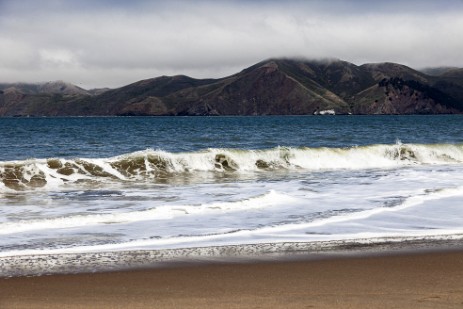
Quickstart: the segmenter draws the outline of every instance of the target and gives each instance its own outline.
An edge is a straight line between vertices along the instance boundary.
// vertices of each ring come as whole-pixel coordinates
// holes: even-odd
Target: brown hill
[[[231,76],[219,79],[196,79],[181,75],[172,77],[166,76],[144,80],[116,89],[91,92],[72,85],[59,82],[52,85],[33,86],[26,84],[4,85],[0,84],[0,116],[112,115],[302,115],[324,113],[349,114],[418,114],[463,113],[463,70],[454,69],[437,76],[431,76],[402,65],[393,63],[365,64],[360,66],[344,61],[333,59],[317,61],[286,59],[271,59],[259,63]]]

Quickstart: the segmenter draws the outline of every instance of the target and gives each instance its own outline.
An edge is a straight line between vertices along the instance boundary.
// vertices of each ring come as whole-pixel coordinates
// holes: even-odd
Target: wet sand
[[[194,265],[104,273],[10,278],[0,280],[0,308],[463,308],[463,251],[407,254],[392,256],[340,258],[319,260],[222,264]]]

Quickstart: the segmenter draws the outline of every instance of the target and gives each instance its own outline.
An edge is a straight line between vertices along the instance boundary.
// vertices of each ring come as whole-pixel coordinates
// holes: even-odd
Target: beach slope
[[[0,280],[0,308],[7,308],[463,308],[463,252],[438,252],[362,257],[338,258],[319,260],[305,260],[248,263],[206,264],[103,273],[8,278]]]

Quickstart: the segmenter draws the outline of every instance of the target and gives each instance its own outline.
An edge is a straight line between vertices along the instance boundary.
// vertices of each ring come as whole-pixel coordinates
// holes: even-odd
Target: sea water
[[[463,117],[454,115],[441,116],[354,116],[218,117],[109,117],[75,118],[0,118],[0,258],[18,258],[28,255],[100,252],[117,252],[129,250],[169,250],[183,248],[203,248],[234,245],[297,243],[373,243],[384,238],[400,241],[410,239],[463,239]]]

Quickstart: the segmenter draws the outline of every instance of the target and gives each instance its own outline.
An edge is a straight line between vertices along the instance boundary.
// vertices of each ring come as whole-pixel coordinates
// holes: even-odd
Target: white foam
[[[264,234],[288,231],[296,229],[303,229],[322,226],[332,224],[368,218],[374,215],[389,212],[398,212],[402,210],[420,205],[427,201],[435,200],[455,196],[463,195],[463,187],[459,187],[442,190],[428,194],[423,194],[415,196],[409,198],[399,205],[394,207],[380,207],[362,211],[330,217],[326,219],[322,219],[307,223],[297,224],[288,224],[277,226],[264,227],[254,232]]]
[[[219,246],[252,245],[259,247],[259,245],[268,244],[300,243],[311,244],[330,242],[335,245],[339,241],[346,241],[352,244],[366,244],[373,245],[377,243],[388,242],[400,242],[418,240],[458,240],[463,239],[463,229],[442,229],[431,231],[415,231],[406,235],[398,233],[364,233],[340,235],[333,237],[320,239],[303,237],[284,237],[272,238],[271,235],[265,238],[256,239],[248,238],[240,238],[223,241],[223,237],[219,235],[212,235],[207,237],[207,241],[202,237],[181,237],[169,239],[143,239],[126,242],[87,246],[78,246],[63,248],[53,248],[14,250],[4,252],[0,252],[0,258],[19,256],[28,256],[58,254],[86,253],[109,252],[115,252],[137,250],[153,250],[191,248],[203,248],[207,255],[208,248]]]
[[[459,145],[432,145],[402,144],[398,143],[393,145],[375,145],[358,147],[342,148],[302,148],[280,147],[264,150],[209,149],[205,151],[188,153],[170,153],[158,150],[148,150],[131,154],[121,157],[109,158],[110,162],[116,161],[122,158],[131,158],[141,156],[155,156],[168,161],[171,172],[202,171],[218,171],[216,157],[221,156],[232,161],[237,171],[256,171],[261,169],[256,163],[260,160],[275,168],[302,168],[308,170],[353,169],[379,168],[421,164],[446,164],[463,162],[463,147]]]
[[[460,233],[462,211],[459,206],[463,190],[462,145],[399,145],[380,145],[346,148],[278,148],[263,150],[210,149],[187,153],[172,153],[156,150],[150,150],[109,158],[81,159],[98,167],[99,171],[113,176],[104,177],[84,171],[66,176],[49,167],[47,160],[31,160],[0,164],[0,169],[17,165],[26,171],[28,180],[33,173],[43,173],[47,183],[43,191],[19,191],[6,187],[0,180],[0,202],[6,206],[0,209],[4,221],[0,226],[0,256],[21,255],[33,248],[44,248],[33,252],[70,252],[157,248],[170,248],[284,241],[329,241],[335,239],[353,239],[394,236],[398,238],[412,236],[449,235]],[[152,181],[159,175],[163,177],[183,177],[188,181],[169,184]],[[132,159],[140,169],[127,174],[116,169]],[[56,159],[63,164],[81,164],[80,159]],[[218,156],[227,162],[220,166],[217,161]],[[79,185],[81,180],[90,184],[84,187]],[[203,175],[210,176],[202,182]]]
[[[99,214],[77,215],[65,217],[52,218],[48,218],[37,220],[23,220],[15,222],[0,223],[0,235],[11,234],[44,229],[47,230],[95,225],[125,223],[155,220],[164,220],[173,219],[180,216],[193,215],[222,214],[252,209],[264,208],[273,205],[282,201],[288,201],[292,199],[291,197],[271,190],[266,194],[248,199],[231,202],[220,202],[198,205],[177,205],[163,206],[146,210],[117,213]]]
[[[125,155],[109,158],[81,159],[72,160],[68,159],[56,159],[63,165],[68,164],[80,170],[69,175],[65,175],[48,166],[47,160],[39,159],[33,159],[24,161],[0,162],[0,176],[8,168],[16,167],[25,181],[22,189],[31,189],[27,183],[35,175],[40,175],[46,179],[45,190],[79,182],[83,180],[93,180],[103,183],[114,181],[143,181],[157,177],[158,172],[169,173],[169,177],[175,177],[180,173],[210,172],[215,173],[232,172],[236,174],[252,172],[260,172],[275,169],[303,170],[312,171],[345,169],[350,170],[358,170],[380,168],[393,168],[403,166],[451,164],[461,164],[463,160],[463,145],[434,145],[404,144],[398,143],[393,145],[376,145],[346,148],[294,148],[278,147],[273,149],[259,150],[209,149],[197,152],[181,153],[171,153],[159,150],[150,149]],[[144,163],[141,170],[134,169],[127,175],[116,169],[117,163],[122,160],[138,162],[141,158]],[[86,171],[82,162],[95,165],[112,178],[99,176]],[[157,166],[149,160],[155,158],[160,162],[162,166]],[[0,190],[4,191],[6,186],[1,186]]]

